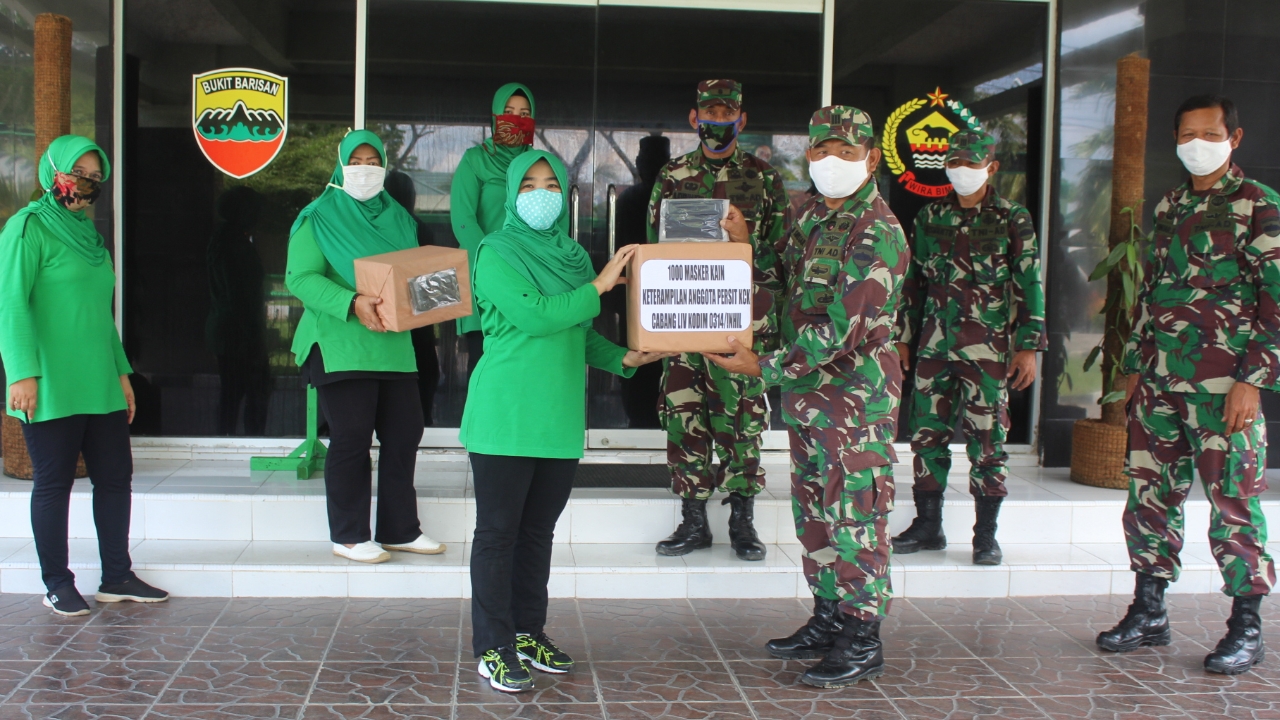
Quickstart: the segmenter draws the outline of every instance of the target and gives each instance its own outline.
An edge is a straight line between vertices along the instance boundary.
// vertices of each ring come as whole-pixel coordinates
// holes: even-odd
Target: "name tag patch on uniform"
[[[987,227],[974,227],[969,229],[967,233],[971,241],[988,241],[1007,237],[1008,233],[1008,226],[1004,222],[999,224]]]
[[[941,239],[953,240],[958,230],[954,227],[930,223],[925,226],[925,234]]]
[[[972,245],[974,254],[983,255],[993,255],[1000,254],[1004,251],[1003,244],[998,238],[983,238]]]

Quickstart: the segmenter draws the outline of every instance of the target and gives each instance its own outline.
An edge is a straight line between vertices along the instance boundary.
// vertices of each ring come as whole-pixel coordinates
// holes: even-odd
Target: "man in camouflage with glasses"
[[[676,556],[712,546],[712,537],[707,518],[707,501],[717,489],[728,494],[723,503],[730,505],[729,538],[736,555],[743,560],[763,560],[767,551],[753,527],[754,497],[763,489],[765,478],[760,463],[761,440],[768,424],[767,407],[758,379],[729,375],[695,354],[683,354],[665,361],[659,413],[667,434],[667,457],[672,479],[672,491],[682,498],[682,522],[673,534],[656,545],[657,554]],[[667,163],[655,183],[649,206],[649,242],[657,242],[661,203],[666,199],[701,198],[729,199],[732,205],[730,221],[744,220],[753,250],[753,331],[755,348],[762,352],[776,347],[778,334],[775,299],[781,288],[775,246],[785,236],[788,205],[781,177],[768,163],[738,147],[738,137],[748,118],[742,107],[742,87],[734,79],[705,80],[698,85],[696,107],[689,112],[689,123],[698,133],[700,147]],[[721,461],[718,472],[713,466],[712,446]]]
[[[1000,196],[989,180],[999,170],[994,139],[986,133],[966,130],[950,136],[945,168],[955,190],[922,208],[914,225],[913,261],[904,292],[904,308],[897,323],[897,340],[904,371],[908,370],[911,346],[917,344],[914,393],[908,422],[914,459],[915,520],[907,530],[893,539],[894,552],[904,554],[947,547],[942,527],[943,498],[952,461],[949,443],[959,420],[971,463],[969,486],[976,510],[972,555],[974,565],[999,565],[1003,557],[995,537],[999,509],[1006,494],[1007,458],[1003,445],[1009,428],[1009,386],[1021,391],[1034,382],[1037,352],[1047,348],[1039,248],[1030,212],[1020,205]]]
[[[766,650],[779,659],[823,658],[800,679],[818,687],[841,687],[882,675],[884,664],[879,629],[890,599],[888,516],[894,505],[893,448],[902,377],[901,363],[891,337],[910,255],[904,232],[875,185],[874,172],[880,159],[869,116],[852,106],[829,106],[815,113],[810,124],[809,169],[820,194],[806,202],[781,252],[781,265],[787,284],[781,314],[782,336],[780,349],[759,356],[730,339],[735,355],[705,357],[728,371],[762,377],[765,385],[782,387],[783,416],[788,425],[792,460],[792,495],[797,534],[804,549],[803,570],[816,602],[813,619],[791,636],[769,641]]]

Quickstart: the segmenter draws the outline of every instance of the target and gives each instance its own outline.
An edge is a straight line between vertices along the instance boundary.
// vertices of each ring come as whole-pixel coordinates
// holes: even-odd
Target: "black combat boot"
[[[754,498],[731,492],[721,503],[730,505],[731,512],[728,523],[731,545],[738,558],[747,561],[762,561],[766,555],[766,548],[759,538],[753,525],[754,515]]]
[[[1261,596],[1234,597],[1231,615],[1227,621],[1228,632],[1217,644],[1213,652],[1206,656],[1204,663],[1205,670],[1210,672],[1231,675],[1243,673],[1265,660],[1265,649],[1261,632],[1261,618],[1259,612]]]
[[[661,555],[670,556],[681,556],[698,549],[711,548],[712,539],[707,516],[707,500],[683,498],[682,503],[682,521],[674,533],[656,545],[656,552]]]
[[[997,518],[1003,497],[977,496],[975,500],[976,519],[972,551],[972,562],[976,565],[999,565],[1002,561],[1002,551],[995,537],[997,529]]]
[[[814,614],[805,625],[788,637],[770,640],[766,645],[766,649],[773,657],[781,659],[814,659],[824,657],[832,648],[836,639],[843,627],[844,615],[839,608],[839,601],[814,596]]]
[[[806,671],[800,678],[801,682],[815,687],[832,688],[846,687],[863,680],[868,680],[881,676],[884,670],[882,643],[879,636],[881,618],[870,621],[864,621],[847,614],[843,614],[843,627],[832,648],[821,662]]]
[[[922,550],[941,550],[946,548],[946,540],[942,527],[943,490],[929,492],[912,490],[917,512],[916,517],[908,529],[896,537],[892,538],[892,548],[894,553],[909,554]]]
[[[1134,598],[1124,618],[1112,629],[1099,634],[1096,641],[1100,648],[1114,652],[1129,652],[1145,646],[1162,646],[1171,644],[1171,633],[1164,598],[1164,593],[1169,580],[1142,573],[1136,573]]]

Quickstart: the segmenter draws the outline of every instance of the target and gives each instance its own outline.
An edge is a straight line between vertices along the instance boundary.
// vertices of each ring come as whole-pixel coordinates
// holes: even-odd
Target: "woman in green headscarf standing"
[[[378,313],[379,298],[357,294],[353,262],[359,258],[418,246],[415,220],[383,189],[386,157],[383,143],[373,132],[358,130],[349,132],[340,143],[336,170],[320,197],[303,209],[290,231],[285,286],[302,301],[304,309],[291,348],[307,382],[316,388],[332,439],[325,460],[325,481],[331,541],[335,555],[374,564],[391,558],[387,550],[431,554],[444,553],[445,547],[421,533],[413,482],[417,451],[424,425],[416,378],[416,361],[410,334],[387,332]],[[370,533],[372,435],[376,432],[380,443],[376,537]]]
[[[473,272],[476,253],[482,240],[485,236],[502,228],[506,217],[506,182],[507,170],[513,160],[532,148],[536,109],[533,93],[520,83],[509,83],[499,88],[492,101],[491,136],[465,152],[452,180],[450,198],[451,225],[460,246],[469,253]],[[479,311],[473,307],[473,315],[457,320],[457,332],[466,339],[468,353],[468,371],[472,373],[484,350]]]
[[[638,353],[613,344],[591,329],[592,319],[600,313],[600,296],[614,287],[636,246],[624,247],[597,276],[586,251],[564,232],[566,172],[562,163],[548,152],[530,151],[513,160],[507,174],[506,218],[502,229],[483,238],[475,258],[473,286],[487,347],[471,378],[460,435],[472,463],[477,516],[471,559],[473,650],[480,659],[479,671],[498,691],[519,692],[533,687],[525,662],[546,673],[570,672],[574,661],[545,635],[547,592],[554,527],[569,497],[578,461],[583,455],[585,389],[583,380],[584,364],[628,377],[637,366],[668,356],[661,353]]]
[[[85,136],[66,135],[55,139],[38,161],[38,177],[45,194],[9,218],[0,234],[0,349],[8,384],[7,412],[20,419],[34,473],[31,500],[32,528],[47,594],[42,603],[61,616],[87,615],[90,609],[77,590],[68,563],[68,512],[78,455],[82,454],[93,486],[93,513],[102,567],[101,583],[95,597],[98,602],[159,602],[169,595],[143,582],[132,573],[129,546],[132,464],[129,428],[136,407],[128,376],[131,372],[111,311],[116,278],[105,243],[84,210],[97,199],[111,169],[104,151]]]

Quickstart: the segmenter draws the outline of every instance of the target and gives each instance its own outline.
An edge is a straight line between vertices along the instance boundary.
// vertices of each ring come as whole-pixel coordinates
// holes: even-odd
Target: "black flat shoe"
[[[90,614],[90,607],[73,585],[68,585],[53,591],[48,592],[42,600],[43,605],[51,609],[56,614],[67,617],[84,616]]]
[[[112,603],[126,601],[145,603],[153,603],[165,601],[170,597],[167,592],[151,586],[135,576],[125,582],[117,583],[102,583],[95,595],[95,600],[100,603]]]

